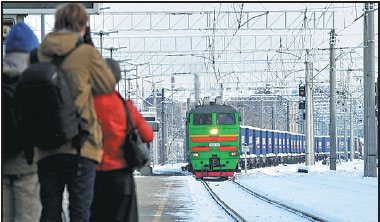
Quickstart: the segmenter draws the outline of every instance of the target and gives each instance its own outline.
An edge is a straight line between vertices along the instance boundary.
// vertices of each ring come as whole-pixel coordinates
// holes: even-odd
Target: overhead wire
[[[269,56],[270,63],[275,64],[273,63],[277,63],[279,60],[279,55],[275,56]],[[302,38],[298,39],[298,37],[297,37],[293,39],[295,39],[295,40],[302,43],[308,41],[309,38],[307,37]],[[321,55],[320,51],[318,49],[316,52],[316,55]],[[223,51],[227,51],[227,49],[228,48],[224,47]],[[312,38],[312,42],[316,42],[315,41],[315,38]],[[316,36],[315,35],[316,30],[314,28],[314,35],[312,36]],[[218,53],[220,53],[220,51],[215,49],[215,51]],[[322,15],[320,15],[319,18],[320,20],[322,17]],[[350,8],[345,5],[344,9],[345,8]],[[238,14],[235,14],[235,17],[237,18]],[[300,51],[299,53],[296,54],[302,55]],[[311,18],[307,18],[309,23],[309,19],[313,19]],[[218,42],[217,41],[216,39],[214,43]],[[244,24],[244,22],[241,22],[241,24]],[[285,49],[281,49],[282,52]],[[223,55],[225,52],[222,51]],[[305,49],[303,48],[302,48],[300,49]],[[283,52],[281,53],[286,53],[284,52]],[[215,60],[217,58],[216,56]],[[218,68],[214,69],[217,70],[217,69]],[[338,8],[337,6],[336,8]],[[308,28],[310,28],[309,26]],[[301,34],[300,32],[299,34]],[[314,43],[310,43],[312,44]],[[357,53],[356,51],[355,53]],[[220,55],[222,55],[221,53]],[[297,61],[296,59],[295,61]],[[231,40],[230,41],[231,43]],[[226,45],[227,47],[227,44]]]

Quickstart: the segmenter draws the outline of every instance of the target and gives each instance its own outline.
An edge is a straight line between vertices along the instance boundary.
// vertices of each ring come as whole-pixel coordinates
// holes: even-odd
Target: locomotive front
[[[237,168],[237,162],[240,154],[239,115],[235,108],[224,105],[215,105],[204,105],[190,110],[187,122],[187,139],[189,163],[190,168],[197,178],[210,177],[232,177]]]

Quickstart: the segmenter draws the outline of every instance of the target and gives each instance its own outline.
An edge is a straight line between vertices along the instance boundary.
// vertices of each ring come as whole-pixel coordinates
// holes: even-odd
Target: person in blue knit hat
[[[5,48],[6,52],[29,52],[36,48],[38,48],[39,45],[38,40],[36,36],[32,30],[22,21],[20,21],[13,27],[9,33],[6,38],[6,43]]]
[[[2,99],[5,103],[2,110],[4,114],[3,119],[5,126],[2,131],[3,145],[2,149],[3,153],[2,158],[3,163],[2,168],[2,221],[7,222],[22,221],[35,222],[39,221],[42,208],[40,198],[40,185],[37,172],[37,166],[35,162],[30,165],[27,164],[26,156],[24,151],[17,153],[10,153],[10,145],[15,138],[9,126],[11,120],[9,112],[3,110],[9,107],[7,94],[10,91],[4,92],[3,89],[14,89],[19,77],[29,64],[29,53],[34,49],[38,48],[39,44],[36,36],[30,28],[23,22],[18,22],[11,30],[7,36],[5,42],[5,49],[6,53],[3,61],[2,86]]]

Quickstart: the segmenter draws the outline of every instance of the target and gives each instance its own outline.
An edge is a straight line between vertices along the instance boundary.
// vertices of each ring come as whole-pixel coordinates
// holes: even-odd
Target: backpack
[[[3,156],[5,159],[12,158],[24,150],[23,145],[20,143],[24,140],[20,140],[20,129],[15,110],[14,95],[16,88],[20,78],[20,75],[16,74],[8,73],[6,70],[3,74],[2,83],[2,95],[3,107],[2,118],[4,125],[2,132],[3,144]]]
[[[32,147],[36,146],[41,149],[46,150],[50,150],[58,148],[64,144],[71,141],[73,146],[78,149],[78,156],[80,156],[80,149],[89,134],[88,129],[77,113],[70,87],[61,66],[65,58],[75,50],[81,43],[79,40],[75,47],[63,56],[54,56],[51,63],[45,62],[41,62],[33,64],[26,69],[21,76],[15,94],[16,111],[22,122],[21,127],[22,134],[28,146]]]

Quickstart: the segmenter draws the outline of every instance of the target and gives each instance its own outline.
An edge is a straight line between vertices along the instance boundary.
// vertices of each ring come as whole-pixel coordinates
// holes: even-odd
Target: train
[[[240,146],[246,145],[250,149],[247,152],[247,168],[256,168],[270,166],[276,166],[280,164],[292,164],[305,162],[305,153],[306,143],[304,134],[293,133],[285,131],[262,129],[249,126],[240,126],[240,134],[241,142]],[[328,160],[330,152],[330,136],[314,136],[314,142],[313,146],[314,150],[314,160],[326,162]],[[344,136],[337,136],[337,159],[344,159]],[[356,137],[354,139],[354,158],[359,158],[361,155],[362,149],[362,141]],[[242,153],[238,163],[240,168],[245,168],[245,154]],[[350,158],[350,136],[347,137],[348,155]]]
[[[210,102],[207,98],[203,100],[203,104],[192,109],[187,113],[186,128],[186,141],[188,165],[188,171],[193,172],[197,178],[210,177],[219,177],[227,179],[229,177],[233,177],[235,172],[236,172],[240,155],[240,117],[238,111],[232,107],[222,104],[218,97],[214,102]]]
[[[305,162],[305,135],[283,131],[264,129],[240,125],[241,119],[237,110],[231,106],[223,104],[218,96],[214,101],[210,101],[206,97],[201,105],[199,105],[187,112],[186,119],[186,138],[185,153],[188,164],[184,169],[193,173],[197,178],[202,179],[205,177],[219,177],[227,179],[234,176],[235,173],[245,168],[247,160],[247,168],[256,168],[270,166],[275,166],[281,164],[292,164]],[[314,136],[314,142],[315,154],[314,161],[327,161],[329,157],[330,147],[330,141],[329,136]],[[337,147],[338,159],[344,157],[344,137],[338,135],[337,140]],[[355,158],[358,158],[361,154],[361,141],[356,137],[354,140]],[[243,146],[249,149],[243,153],[242,150]],[[348,136],[348,147],[350,147],[350,139]],[[350,156],[350,150],[348,150]]]

